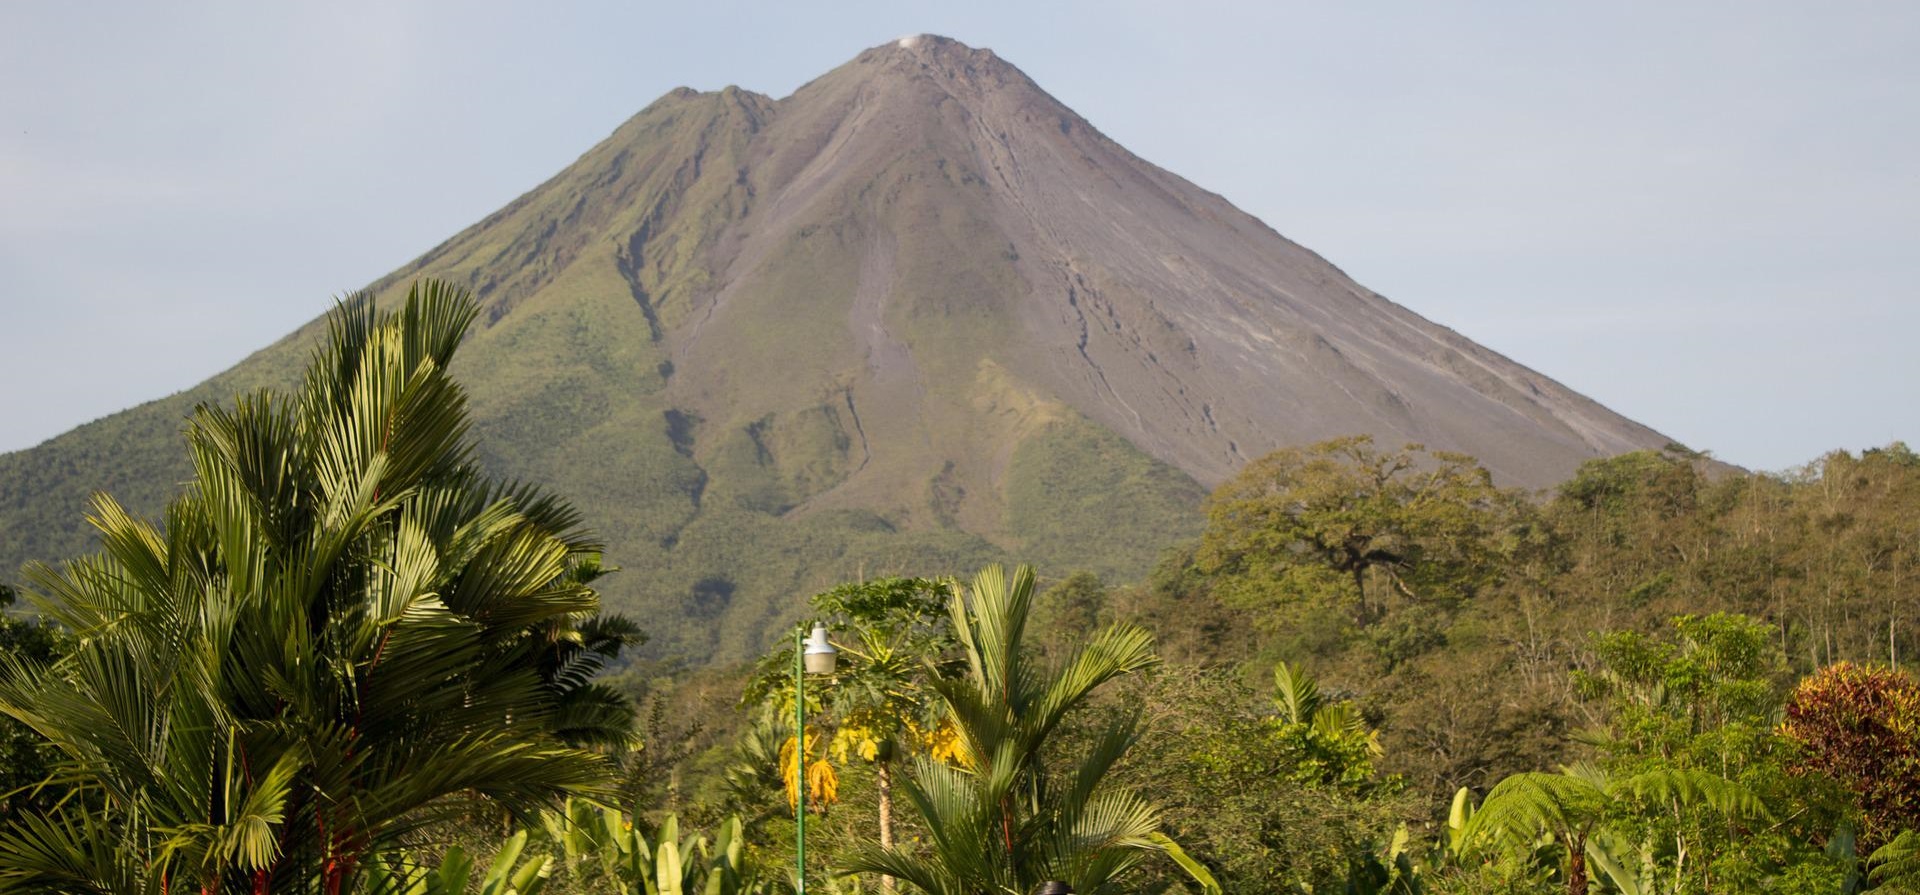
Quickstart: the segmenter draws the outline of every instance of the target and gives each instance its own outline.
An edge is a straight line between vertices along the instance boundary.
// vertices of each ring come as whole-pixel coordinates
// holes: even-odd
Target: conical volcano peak
[[[1037,88],[1025,74],[989,49],[972,47],[958,40],[934,34],[919,34],[904,37],[869,49],[854,59],[853,66],[873,68],[867,74],[878,78],[919,76],[933,79],[958,92],[978,92],[1011,86]]]
[[[997,58],[990,49],[972,47],[960,41],[944,36],[927,33],[902,37],[888,45],[875,49],[883,49],[889,46],[916,54],[924,58],[937,55],[957,55],[972,56],[979,55],[988,58]]]

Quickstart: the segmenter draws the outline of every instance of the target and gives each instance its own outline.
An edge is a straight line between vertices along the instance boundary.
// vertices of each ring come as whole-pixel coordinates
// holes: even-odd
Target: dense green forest
[[[1920,551],[1920,458],[1900,444],[1856,456],[1838,452],[1788,476],[1740,474],[1680,448],[1595,461],[1543,499],[1497,489],[1470,458],[1380,447],[1358,437],[1279,453],[1256,462],[1214,494],[1205,535],[1166,554],[1149,581],[1109,585],[1085,573],[1055,580],[1034,602],[1034,647],[1058,653],[1111,623],[1138,623],[1154,633],[1161,664],[1116,686],[1102,713],[1140,713],[1139,742],[1115,773],[1160,806],[1166,831],[1232,891],[1555,891],[1571,886],[1575,853],[1594,891],[1860,891],[1874,882],[1867,859],[1882,847],[1882,881],[1898,877],[1899,834],[1920,821],[1920,681],[1900,669],[1916,639],[1906,603]],[[683,811],[741,810],[738,789],[714,785],[716,754],[741,755],[739,713],[708,709],[732,681],[710,674],[632,689],[685,723],[661,731],[691,746],[679,790],[652,797]],[[853,810],[823,819],[850,847],[875,837],[874,768],[851,761],[841,800]],[[1133,884],[1141,890],[1184,885],[1178,867],[1162,862]],[[1588,812],[1572,843],[1551,828],[1574,811]]]
[[[1030,892],[1053,880],[1083,892],[1908,892],[1920,882],[1920,681],[1909,672],[1920,553],[1920,458],[1903,446],[1831,455],[1788,475],[1740,473],[1678,447],[1593,461],[1548,495],[1501,490],[1472,458],[1350,437],[1259,458],[1210,497],[1205,531],[1165,552],[1146,581],[1110,581],[1072,569],[928,569],[919,577],[850,581],[813,596],[804,620],[827,624],[839,661],[831,674],[800,675],[790,645],[731,669],[617,661],[650,624],[601,612],[595,581],[618,570],[564,499],[480,471],[461,386],[446,370],[476,309],[459,290],[422,282],[396,311],[348,301],[298,387],[199,409],[187,434],[193,481],[158,520],[139,519],[103,495],[93,511],[100,553],[22,572],[14,615],[0,617],[0,892],[783,892],[795,889],[795,806],[805,794],[806,886],[837,891]]]

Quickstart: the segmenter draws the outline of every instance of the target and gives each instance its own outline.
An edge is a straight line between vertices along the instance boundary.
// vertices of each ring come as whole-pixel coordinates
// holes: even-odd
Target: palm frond
[[[1027,725],[1033,736],[1044,737],[1052,731],[1071,709],[1078,705],[1100,686],[1120,676],[1144,671],[1158,664],[1151,633],[1138,625],[1116,624],[1102,631],[1072,656],[1048,684]]]
[[[63,813],[50,816],[27,815],[16,819],[8,826],[0,829],[0,893],[57,892],[137,895],[159,891],[159,873],[145,871],[126,854],[114,832],[90,813],[75,817]]]
[[[1164,834],[1155,833],[1151,838],[1153,842],[1167,853],[1200,887],[1201,895],[1224,895],[1224,891],[1208,868],[1190,855],[1174,840]]]
[[[1281,718],[1288,723],[1299,724],[1310,723],[1322,706],[1316,681],[1302,666],[1281,662],[1274,669],[1275,692],[1274,701],[1281,714]]]

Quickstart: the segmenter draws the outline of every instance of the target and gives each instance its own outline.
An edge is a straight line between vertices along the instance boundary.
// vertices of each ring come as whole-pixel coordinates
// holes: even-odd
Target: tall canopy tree
[[[1351,436],[1306,447],[1280,450],[1252,462],[1210,497],[1209,522],[1196,558],[1202,571],[1217,576],[1222,595],[1243,604],[1264,605],[1294,601],[1351,607],[1355,620],[1363,625],[1379,619],[1390,600],[1450,602],[1465,598],[1491,583],[1498,570],[1498,534],[1517,498],[1493,486],[1489,473],[1469,457],[1410,445],[1393,452],[1377,448],[1368,436]]]
[[[77,796],[0,834],[0,892],[346,892],[366,870],[370,854],[417,837],[440,820],[480,808],[529,816],[571,794],[596,795],[608,785],[607,761],[562,740],[605,742],[625,736],[611,696],[581,675],[583,652],[605,655],[608,638],[631,638],[629,625],[595,622],[598,548],[569,506],[532,488],[489,481],[471,463],[465,395],[446,370],[477,308],[463,290],[421,281],[396,311],[380,313],[365,294],[340,305],[296,395],[255,392],[229,407],[198,407],[187,433],[195,476],[156,527],[100,495],[91,520],[101,535],[100,554],[27,572],[39,611],[75,632],[77,648],[49,668],[0,668],[0,710],[52,742]]]

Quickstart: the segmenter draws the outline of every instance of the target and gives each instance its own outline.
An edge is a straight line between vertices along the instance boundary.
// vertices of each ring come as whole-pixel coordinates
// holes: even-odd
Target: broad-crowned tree
[[[1209,520],[1196,558],[1202,571],[1217,576],[1216,589],[1226,599],[1250,605],[1297,603],[1349,607],[1356,622],[1364,626],[1378,620],[1391,602],[1448,603],[1466,599],[1498,579],[1501,533],[1519,498],[1494,486],[1487,471],[1465,455],[1427,451],[1415,444],[1393,451],[1378,449],[1369,436],[1357,436],[1277,451],[1251,463],[1213,493],[1208,505]]]

